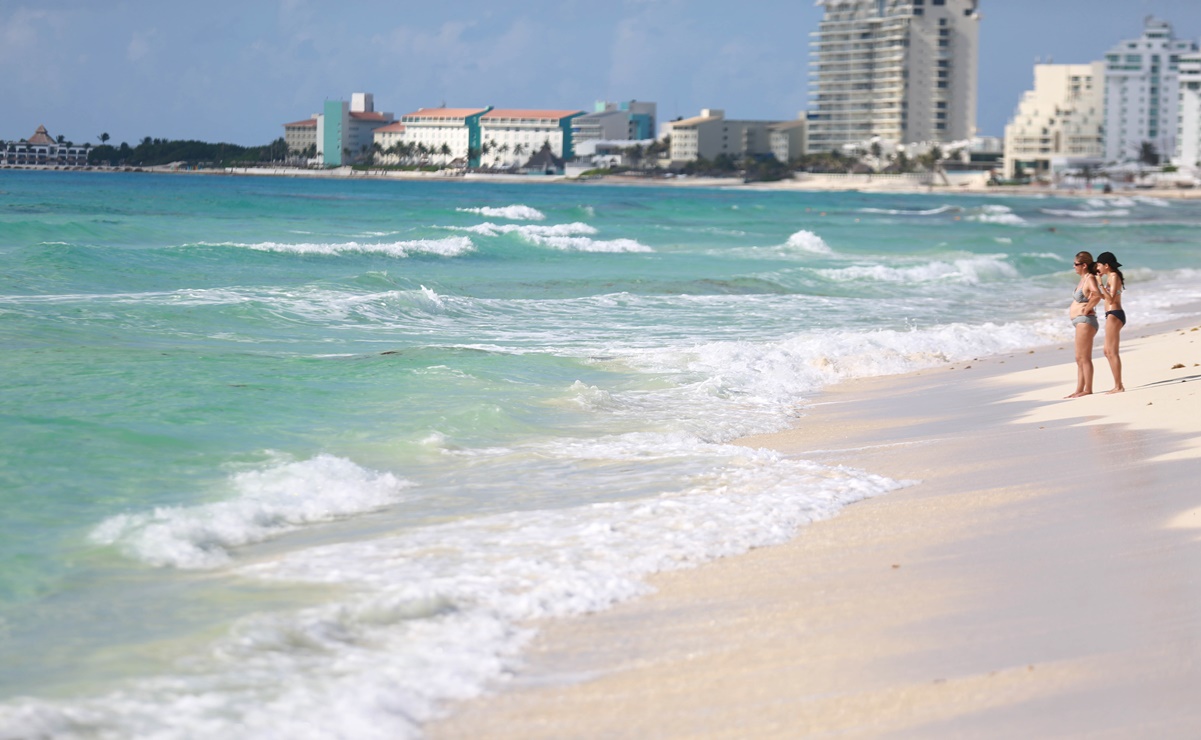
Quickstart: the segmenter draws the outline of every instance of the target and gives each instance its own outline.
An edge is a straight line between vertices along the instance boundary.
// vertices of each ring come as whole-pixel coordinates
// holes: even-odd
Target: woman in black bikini
[[[1080,279],[1069,308],[1069,315],[1075,331],[1075,357],[1077,365],[1077,390],[1065,398],[1075,398],[1091,394],[1093,381],[1093,342],[1100,326],[1094,309],[1102,297],[1095,275],[1096,266],[1089,252],[1081,251],[1075,256],[1074,267]]]
[[[1106,303],[1104,353],[1110,365],[1114,380],[1114,386],[1108,393],[1119,393],[1125,391],[1122,379],[1122,368],[1119,353],[1120,333],[1126,322],[1126,316],[1121,304],[1121,295],[1124,289],[1124,278],[1120,269],[1121,265],[1111,252],[1103,252],[1097,258],[1096,265],[1097,271],[1102,277],[1100,288]]]

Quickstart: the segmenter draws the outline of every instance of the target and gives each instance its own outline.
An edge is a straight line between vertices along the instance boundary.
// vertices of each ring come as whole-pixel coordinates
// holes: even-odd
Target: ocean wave
[[[857,378],[899,374],[952,362],[1043,345],[1070,336],[1067,323],[1048,318],[1033,321],[977,325],[958,323],[903,330],[848,330],[805,333],[771,342],[717,341],[697,346],[628,350],[619,354],[622,363],[647,372],[677,378],[677,386],[659,394],[626,394],[611,392],[608,397],[596,398],[577,388],[574,392],[580,403],[597,403],[665,423],[676,418],[703,420],[689,430],[719,442],[778,429],[790,420],[805,398],[827,386]]]
[[[290,611],[263,612],[244,618],[170,679],[135,680],[110,693],[74,701],[19,699],[0,706],[0,723],[20,734],[48,736],[78,732],[101,736],[167,736],[191,734],[201,727],[211,736],[412,738],[447,700],[468,699],[510,668],[513,657],[532,635],[531,620],[585,614],[648,592],[647,575],[684,568],[789,540],[805,524],[829,517],[849,503],[895,490],[901,483],[860,471],[788,458],[774,452],[729,445],[710,445],[680,437],[666,443],[701,464],[692,476],[651,498],[496,515],[411,530],[399,535],[311,548],[236,569],[237,576],[262,582],[330,586],[345,595],[323,605]],[[649,440],[640,438],[614,444],[630,448]]]
[[[449,237],[442,239],[424,239],[383,243],[336,242],[332,243],[299,243],[293,244],[274,242],[246,243],[201,243],[199,246],[244,248],[257,251],[309,255],[323,255],[334,256],[348,253],[369,254],[380,254],[402,258],[417,254],[428,254],[449,257],[456,257],[473,251],[475,246],[469,237]]]
[[[590,236],[599,233],[596,228],[581,222],[551,225],[531,225],[497,224],[489,222],[469,227],[449,227],[454,230],[459,230],[490,237],[505,234],[514,234],[523,240],[533,245],[550,247],[565,251],[622,253],[627,252],[654,252],[652,248],[633,239],[623,238],[611,240],[594,239]]]
[[[1048,215],[1075,218],[1116,218],[1129,216],[1131,211],[1124,209],[1094,210],[1058,209],[1048,209],[1044,208],[1039,211]]]
[[[369,471],[344,458],[324,454],[304,461],[279,461],[263,469],[233,474],[229,484],[235,496],[229,500],[192,507],[162,507],[146,513],[116,515],[100,523],[89,536],[97,544],[119,546],[126,554],[152,565],[190,569],[218,567],[230,563],[229,549],[267,540],[300,527],[379,509],[400,501],[400,492],[413,484],[388,473]]]
[[[644,245],[633,239],[624,238],[609,240],[596,240],[585,237],[528,237],[532,243],[565,251],[591,252],[598,253],[645,253],[654,251],[651,247]]]
[[[542,225],[497,224],[489,222],[466,227],[446,227],[455,231],[465,231],[483,236],[492,237],[514,233],[524,238],[554,236],[592,235],[598,233],[597,228],[581,222],[575,222],[566,224]]]
[[[1140,204],[1161,208],[1170,208],[1173,204],[1168,200],[1151,196],[1140,195],[1138,196],[1133,196],[1133,200]]]
[[[1089,198],[1085,202],[1090,209],[1103,210],[1114,208],[1130,208],[1140,204],[1160,208],[1169,208],[1172,204],[1167,200],[1151,196],[1135,195],[1137,196],[1115,196],[1103,198]]]
[[[805,252],[813,254],[829,255],[834,252],[823,239],[813,232],[806,230],[801,230],[792,234],[784,245],[787,249]]]
[[[492,218],[504,218],[512,220],[545,220],[546,216],[542,211],[528,206],[518,204],[502,207],[456,208],[458,212],[472,213]]]
[[[944,205],[936,208],[921,210],[887,209],[881,208],[859,208],[858,212],[863,213],[892,215],[921,216],[937,215],[944,213],[963,210],[960,207],[951,205]]]
[[[1026,221],[1012,211],[1011,207],[1000,205],[984,205],[965,216],[966,220],[982,223],[990,223],[1006,225],[1027,225]]]
[[[984,277],[1018,277],[1018,271],[1006,261],[1006,255],[983,255],[944,261],[940,260],[908,267],[899,267],[894,264],[856,265],[847,267],[819,269],[814,271],[826,279],[840,282],[863,280],[891,283],[906,283],[944,281],[979,284]]]

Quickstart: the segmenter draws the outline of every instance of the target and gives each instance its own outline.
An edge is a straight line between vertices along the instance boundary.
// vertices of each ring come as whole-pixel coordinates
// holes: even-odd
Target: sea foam
[[[378,254],[403,258],[418,254],[427,254],[448,257],[456,257],[474,251],[474,245],[469,237],[452,237],[443,239],[425,239],[379,243],[342,242],[324,243],[287,243],[271,242],[249,243],[202,243],[201,246],[233,247],[267,252],[334,256],[347,253],[368,254]]]
[[[948,260],[939,260],[911,266],[886,265],[882,264],[860,265],[838,268],[819,269],[814,272],[830,280],[843,281],[866,280],[891,283],[905,283],[942,281],[979,284],[984,277],[1018,277],[1018,271],[1006,261],[1006,255],[979,255]]]
[[[1027,225],[1026,220],[1014,213],[1010,207],[1001,205],[985,205],[974,209],[965,216],[966,220],[984,223],[990,223],[1008,225]]]
[[[159,507],[150,512],[116,515],[99,524],[89,536],[97,544],[119,546],[125,553],[153,565],[186,568],[212,568],[230,563],[230,548],[270,539],[299,527],[375,510],[399,502],[403,490],[412,484],[391,474],[367,470],[344,458],[324,454],[304,461],[278,461],[266,468],[235,473],[229,480],[232,499],[191,507]]]
[[[801,230],[791,234],[785,245],[786,248],[808,253],[826,255],[832,254],[832,250],[822,238],[813,232],[806,230]]]
[[[345,596],[322,605],[288,612],[263,612],[241,619],[207,651],[190,659],[188,670],[169,679],[138,679],[111,693],[66,704],[25,698],[0,706],[0,723],[19,732],[54,735],[84,726],[94,735],[143,736],[190,734],[202,727],[212,736],[405,738],[418,736],[421,723],[435,716],[442,702],[476,696],[487,683],[512,668],[514,657],[531,635],[531,620],[588,613],[647,592],[646,575],[687,567],[791,539],[801,525],[831,516],[848,503],[897,489],[902,483],[853,469],[826,466],[744,446],[712,445],[681,434],[666,442],[640,435],[625,442],[583,441],[576,457],[602,456],[646,446],[695,460],[693,474],[680,480],[673,471],[670,488],[648,499],[484,516],[373,539],[307,549],[236,569],[240,577],[273,582],[336,585]]]
[[[457,208],[456,210],[460,212],[472,213],[492,218],[504,218],[512,220],[545,220],[546,215],[537,209],[523,205],[509,205],[511,206],[499,207]]]
[[[581,222],[551,225],[534,225],[500,224],[488,222],[469,227],[450,227],[456,230],[468,231],[475,234],[492,237],[504,234],[514,234],[530,244],[549,247],[565,251],[622,253],[623,252],[653,252],[652,248],[633,239],[623,238],[608,240],[594,239],[590,236],[598,233],[596,228]]]

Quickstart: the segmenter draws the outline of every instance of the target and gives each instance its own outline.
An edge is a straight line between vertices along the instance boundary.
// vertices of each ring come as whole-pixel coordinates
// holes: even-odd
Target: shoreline
[[[1201,317],[1126,332],[1123,351],[1127,393],[1060,400],[1075,378],[1070,346],[1050,347],[836,386],[823,391],[794,430],[742,440],[831,465],[847,465],[915,484],[846,508],[832,519],[808,525],[789,543],[651,578],[655,594],[583,617],[544,624],[515,674],[492,694],[453,708],[450,717],[426,726],[429,737],[789,737],[809,733],[933,736],[1094,735],[1192,736],[1201,730],[1201,648],[1195,633],[1201,618],[1201,496],[1195,492],[1201,458]],[[1108,367],[1099,359],[1096,387],[1107,388]]]
[[[155,174],[242,177],[277,177],[291,179],[322,179],[352,181],[449,182],[472,182],[530,184],[555,184],[585,186],[673,187],[796,192],[857,192],[869,194],[902,195],[954,194],[1039,197],[1116,198],[1138,196],[1177,200],[1201,199],[1201,188],[1151,187],[1119,187],[1110,192],[1031,186],[993,186],[968,180],[956,185],[940,184],[930,185],[895,179],[892,175],[807,174],[804,178],[766,182],[747,182],[735,177],[646,177],[623,175],[600,175],[579,178],[562,175],[540,175],[382,170],[354,170],[348,167],[328,169],[284,168],[227,168],[219,170],[184,170],[166,167],[103,167],[35,166],[23,165],[0,168],[0,172],[92,172],[104,174]]]

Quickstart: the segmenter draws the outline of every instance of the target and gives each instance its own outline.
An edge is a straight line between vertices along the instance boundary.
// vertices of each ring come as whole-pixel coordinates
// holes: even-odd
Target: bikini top
[[[1087,303],[1088,301],[1083,290],[1081,288],[1077,288],[1073,295],[1074,301],[1080,303]]]

